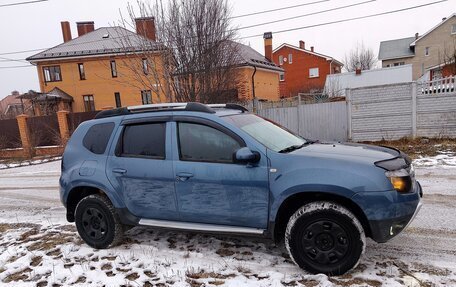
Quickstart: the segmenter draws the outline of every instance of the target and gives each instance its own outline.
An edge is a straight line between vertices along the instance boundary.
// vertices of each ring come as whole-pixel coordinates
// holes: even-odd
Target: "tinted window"
[[[96,124],[89,128],[89,129],[84,137],[83,142],[84,147],[85,147],[92,152],[96,154],[102,154],[104,153],[114,127],[114,123],[104,123],[100,124]]]
[[[233,163],[233,153],[241,147],[240,143],[230,136],[214,128],[204,125],[189,123],[178,123],[179,142],[180,152],[180,159],[188,161],[220,162]]]
[[[159,159],[165,159],[165,132],[166,128],[165,123],[148,123],[144,124],[126,126],[123,133],[121,153],[122,156],[145,157]]]

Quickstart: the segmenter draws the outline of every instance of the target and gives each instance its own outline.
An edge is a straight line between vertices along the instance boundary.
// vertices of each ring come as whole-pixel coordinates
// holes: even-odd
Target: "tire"
[[[286,228],[285,239],[285,244],[291,258],[298,266],[312,273],[322,273],[328,275],[340,275],[357,266],[366,244],[364,231],[358,219],[348,210],[339,204],[321,201],[307,204],[298,209],[291,217]]]
[[[75,217],[75,221],[78,232],[81,238],[90,246],[97,249],[104,249],[115,246],[122,241],[124,229],[116,212],[111,202],[105,197],[101,195],[89,195],[81,200],[76,206]]]

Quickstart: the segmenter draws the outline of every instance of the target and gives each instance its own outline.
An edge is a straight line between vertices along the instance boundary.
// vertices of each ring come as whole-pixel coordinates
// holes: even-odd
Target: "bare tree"
[[[207,103],[222,102],[237,99],[238,74],[236,69],[239,62],[238,45],[234,40],[236,36],[235,30],[231,28],[230,15],[230,10],[226,0],[199,0],[191,1],[171,0],[167,1],[156,0],[152,3],[147,3],[139,0],[136,6],[128,5],[128,18],[121,16],[121,26],[125,28],[131,28],[138,17],[155,17],[156,43],[145,38],[131,37],[120,37],[119,41],[127,57],[122,57],[122,65],[127,68],[129,76],[128,84],[152,91],[160,99],[173,100],[178,102],[193,101],[199,101]]]
[[[454,75],[452,76],[456,75],[456,38],[454,38],[452,42],[452,43],[449,44],[444,46],[443,56],[442,63],[442,68],[443,76]]]
[[[372,49],[365,46],[363,42],[356,44],[350,51],[347,55],[346,53],[343,61],[344,67],[348,72],[352,72],[359,68],[362,70],[369,70],[375,67],[377,60]]]

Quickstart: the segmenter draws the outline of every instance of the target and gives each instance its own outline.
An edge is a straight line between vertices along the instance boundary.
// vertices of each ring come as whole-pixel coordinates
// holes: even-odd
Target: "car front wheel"
[[[82,239],[90,246],[97,249],[105,249],[116,245],[121,242],[123,235],[123,227],[117,214],[111,202],[105,197],[99,194],[87,196],[81,200],[76,207],[75,216],[75,221],[78,232]]]
[[[324,202],[323,201],[309,203],[303,206],[292,215],[287,226],[285,237],[285,244],[291,257],[296,264],[307,271],[314,273],[323,273],[329,275],[338,275],[343,274],[357,265],[366,245],[364,231],[358,219],[346,208],[338,204],[331,202]]]

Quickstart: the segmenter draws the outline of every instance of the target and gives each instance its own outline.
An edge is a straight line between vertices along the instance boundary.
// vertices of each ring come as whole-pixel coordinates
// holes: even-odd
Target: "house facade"
[[[299,41],[299,46],[295,46],[285,43],[273,50],[271,48],[271,60],[285,71],[280,76],[280,95],[282,98],[296,96],[300,93],[308,93],[321,92],[325,86],[326,76],[331,74],[340,73],[342,68],[343,64],[332,57],[315,52],[314,46],[306,49],[304,41]],[[270,35],[265,35],[265,51],[270,51],[266,46],[266,37]]]
[[[171,79],[164,79],[164,73],[160,73],[163,46],[156,41],[154,17],[143,17],[135,19],[136,33],[121,27],[103,27],[95,29],[94,22],[77,22],[78,37],[72,38],[69,22],[61,22],[62,34],[64,43],[27,58],[29,62],[37,66],[41,94],[47,94],[56,89],[71,99],[67,105],[69,110],[75,112],[92,111],[127,106],[173,101],[170,85]],[[240,100],[250,100],[254,98],[269,100],[279,100],[279,75],[283,70],[268,60],[262,55],[248,46],[239,44],[239,61],[237,67],[238,81],[232,86]],[[65,97],[66,103],[69,98]]]
[[[77,22],[78,37],[72,40],[70,27],[68,22],[61,22],[64,43],[27,58],[27,60],[37,67],[41,93],[49,93],[57,88],[71,98],[70,110],[76,112],[91,111],[133,105],[147,104],[163,101],[166,97],[160,89],[149,88],[161,86],[160,79],[148,74],[148,65],[159,63],[159,46],[155,41],[155,26],[153,17],[136,18],[136,33],[130,31],[121,27],[103,27],[95,29],[94,22]],[[152,48],[146,53],[156,53],[157,62],[150,63],[150,55],[147,55],[147,62],[141,56],[142,50],[145,45]]]
[[[443,72],[448,71],[448,67],[443,71],[439,70],[451,63],[451,56],[455,54],[456,50],[456,13],[444,19],[434,27],[421,36],[417,33],[415,37],[411,37],[400,39],[380,42],[379,58],[382,62],[382,68],[411,64],[413,68],[413,80],[417,80],[425,76],[425,80],[431,80],[432,78],[441,77]],[[433,69],[433,73],[429,72]]]

